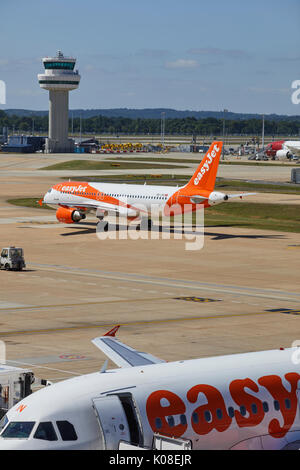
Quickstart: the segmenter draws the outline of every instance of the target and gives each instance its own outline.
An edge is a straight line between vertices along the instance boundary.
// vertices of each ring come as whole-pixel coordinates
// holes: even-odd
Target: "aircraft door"
[[[60,191],[56,190],[53,190],[53,201],[54,203],[58,203],[60,199]]]
[[[119,397],[114,395],[113,395],[92,399],[93,407],[97,417],[104,440],[106,450],[117,450],[119,447],[119,441],[125,441],[130,442],[130,432],[125,412]]]

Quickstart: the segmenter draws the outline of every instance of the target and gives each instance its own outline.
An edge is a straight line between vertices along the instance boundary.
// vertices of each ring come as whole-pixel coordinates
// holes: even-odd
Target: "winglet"
[[[39,199],[41,200],[37,201],[40,206],[42,207],[43,203],[43,199]]]
[[[120,325],[115,326],[113,329],[112,329],[109,331],[104,335],[103,336],[115,337],[115,336],[117,332],[120,327]]]

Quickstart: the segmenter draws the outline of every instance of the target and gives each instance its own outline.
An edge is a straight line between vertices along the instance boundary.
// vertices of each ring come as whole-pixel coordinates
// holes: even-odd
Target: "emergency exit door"
[[[117,450],[119,447],[119,442],[122,441],[130,442],[130,432],[125,412],[119,397],[114,395],[113,395],[92,399],[93,407],[95,411],[100,427],[103,436],[105,448],[107,450]]]

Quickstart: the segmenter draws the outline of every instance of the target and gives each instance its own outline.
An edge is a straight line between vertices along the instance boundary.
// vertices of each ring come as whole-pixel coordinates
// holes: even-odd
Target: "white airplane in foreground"
[[[115,327],[104,336],[94,339],[93,343],[121,368],[106,370],[107,361],[101,371],[58,382],[40,390],[27,397],[10,409],[1,421],[0,450],[83,449],[153,449],[154,442],[167,442],[168,448],[199,449],[262,449],[300,449],[299,384],[300,380],[299,349],[295,348],[180,361],[168,363],[151,355],[135,350],[116,339],[115,334],[119,327]]]
[[[159,213],[165,216],[170,216],[195,211],[201,208],[206,208],[227,201],[231,198],[241,197],[253,194],[248,193],[229,195],[214,190],[216,177],[223,143],[214,141],[189,182],[184,187],[124,184],[81,182],[65,182],[54,185],[44,196],[43,200],[39,201],[40,205],[45,204],[57,208],[56,215],[58,221],[65,223],[74,223],[86,218],[86,213],[95,212],[97,219],[102,220],[110,213],[126,217],[128,221],[146,219],[153,213],[153,208],[157,208]]]

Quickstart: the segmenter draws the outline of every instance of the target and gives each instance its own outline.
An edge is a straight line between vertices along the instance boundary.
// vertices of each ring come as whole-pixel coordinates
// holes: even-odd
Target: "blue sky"
[[[291,83],[300,78],[300,0],[253,0],[248,2],[239,0],[148,0],[52,0],[48,3],[41,0],[0,0],[0,12],[1,20],[0,79],[7,83],[7,103],[0,108],[48,109],[48,92],[39,89],[36,75],[42,71],[41,57],[55,55],[57,50],[62,50],[65,54],[77,57],[77,66],[82,77],[79,89],[70,93],[70,108],[149,108],[164,107],[183,110],[221,110],[226,108],[234,112],[291,114],[300,114],[300,105],[293,105],[291,101]]]

